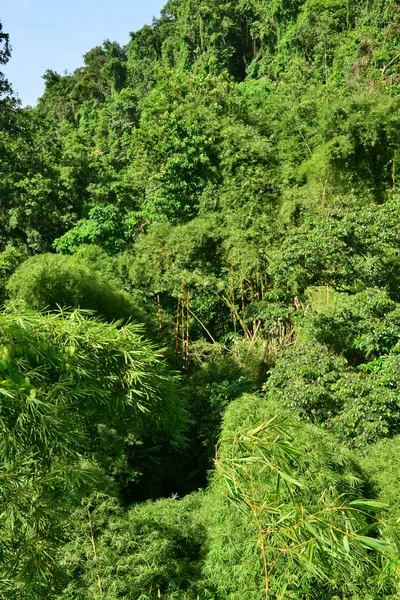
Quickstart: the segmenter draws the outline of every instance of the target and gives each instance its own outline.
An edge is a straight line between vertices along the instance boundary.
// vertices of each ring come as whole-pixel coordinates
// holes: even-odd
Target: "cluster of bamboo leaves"
[[[39,586],[53,577],[59,546],[66,538],[70,514],[83,497],[96,489],[115,494],[115,482],[112,478],[125,466],[133,478],[141,473],[140,459],[135,458],[135,447],[139,447],[145,437],[169,439],[171,444],[181,444],[187,418],[173,375],[168,373],[159,352],[142,337],[140,328],[133,325],[107,324],[92,318],[90,313],[65,311],[44,315],[29,313],[9,313],[0,315],[1,356],[0,465],[1,488],[1,580],[4,590]]]

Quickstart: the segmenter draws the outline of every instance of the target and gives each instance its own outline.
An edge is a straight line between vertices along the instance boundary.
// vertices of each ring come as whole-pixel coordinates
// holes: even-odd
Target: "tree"
[[[147,442],[149,450],[160,445],[181,445],[187,421],[186,409],[176,387],[176,379],[167,370],[160,353],[142,337],[140,328],[134,325],[106,324],[96,319],[89,313],[64,311],[43,316],[31,313],[0,314],[0,345],[1,394],[0,423],[0,504],[2,508],[0,578],[1,592],[14,599],[27,594],[36,597],[53,595],[51,589],[64,579],[57,562],[60,544],[67,539],[68,520],[72,512],[92,490],[116,495],[129,482],[141,476],[147,458],[141,446]]]
[[[61,561],[66,570],[65,587],[57,597],[61,600],[82,596],[93,600],[119,597],[131,600],[144,597],[150,600],[179,598],[194,600],[201,585],[201,575],[202,557],[206,540],[206,529],[200,518],[203,496],[201,492],[181,499],[171,498],[138,504],[124,510],[111,498],[99,495],[93,495],[84,501],[72,516],[69,540],[63,549]]]
[[[3,65],[7,63],[11,55],[11,48],[9,40],[9,34],[3,31],[3,26],[0,20],[0,65]],[[0,100],[3,106],[5,103],[6,99],[1,97],[7,94],[11,94],[12,89],[9,83],[2,72],[0,72]]]
[[[150,323],[151,319],[150,315],[144,314],[135,301],[126,291],[118,288],[117,284],[112,281],[107,273],[93,272],[87,262],[79,255],[69,256],[50,254],[41,254],[30,258],[20,265],[10,278],[7,285],[7,291],[13,301],[23,301],[28,308],[36,311],[55,310],[60,307],[89,309],[105,320],[111,322],[120,320],[126,322],[132,321]]]
[[[391,559],[398,560],[397,549],[392,541],[378,538],[380,520],[373,512],[384,507],[380,502],[362,499],[363,489],[362,473],[351,454],[338,446],[336,440],[315,427],[303,425],[273,403],[263,402],[259,397],[246,395],[232,402],[225,414],[220,444],[217,451],[216,468],[207,502],[209,517],[210,548],[205,565],[206,579],[218,588],[222,598],[243,598],[250,600],[291,597],[296,598],[329,599],[343,593],[352,598],[365,594],[372,598],[380,596],[374,592],[377,582],[368,578],[372,562],[378,570],[382,568],[379,553],[386,557],[389,571]],[[381,583],[387,593],[394,592],[394,581],[383,575]]]

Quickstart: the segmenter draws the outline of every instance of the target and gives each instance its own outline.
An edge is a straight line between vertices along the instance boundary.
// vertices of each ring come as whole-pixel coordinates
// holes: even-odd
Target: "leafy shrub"
[[[361,499],[364,491],[364,477],[353,455],[338,444],[337,440],[314,426],[302,424],[276,405],[257,396],[245,395],[230,404],[224,419],[221,440],[216,461],[216,470],[205,505],[209,520],[210,549],[206,557],[205,570],[207,580],[218,589],[218,599],[260,600],[265,598],[330,599],[335,597],[358,598],[378,598],[384,588],[389,594],[394,588],[389,576],[384,577],[379,591],[370,573],[371,563],[380,571],[381,554],[398,558],[394,544],[377,538],[377,525],[372,514],[381,504]]]
[[[125,292],[117,288],[98,273],[90,270],[83,260],[76,256],[68,256],[47,254],[32,257],[23,263],[11,277],[7,285],[7,290],[11,298],[17,300],[23,300],[28,308],[35,310],[56,309],[60,307],[91,309],[108,321],[122,319],[142,322],[147,320],[134,303],[132,298]]]
[[[400,306],[392,300],[383,289],[369,288],[364,291],[353,296],[341,295],[339,307],[333,304],[317,314],[313,312],[309,313],[305,324],[305,328],[309,336],[326,345],[334,351],[343,354],[351,364],[356,365],[363,363],[390,352],[400,340]]]
[[[388,355],[362,365],[355,369],[350,367],[344,357],[335,354],[322,344],[309,342],[286,351],[279,358],[264,389],[268,398],[288,408],[295,409],[302,419],[317,423],[333,431],[350,446],[354,447],[372,443],[384,437],[393,436],[400,432],[400,404],[398,392],[399,354]],[[369,336],[366,331],[365,340]]]
[[[366,204],[347,198],[345,202],[337,203],[328,210],[323,209],[312,215],[299,227],[292,230],[270,267],[271,273],[278,287],[288,287],[295,293],[302,295],[309,286],[327,285],[338,291],[345,291],[353,294],[372,287],[382,287],[394,301],[399,299],[400,264],[397,251],[398,221],[398,198],[393,199],[382,206]]]
[[[0,314],[0,503],[2,507],[1,538],[0,585],[9,590],[9,596],[31,589],[34,597],[58,572],[54,559],[58,548],[65,537],[68,516],[81,498],[93,489],[102,491],[115,490],[146,471],[148,456],[143,457],[141,449],[145,442],[149,454],[160,445],[166,448],[183,445],[187,414],[174,376],[169,373],[160,353],[142,337],[140,327],[131,325],[123,327],[98,321],[83,312],[40,315],[30,314]],[[145,476],[152,478],[150,468]]]
[[[15,270],[25,259],[24,252],[17,248],[13,246],[9,245],[0,253],[0,304],[5,300],[5,289],[6,283],[9,277]]]
[[[117,207],[110,204],[105,206],[95,206],[89,212],[88,219],[83,219],[78,221],[74,228],[55,240],[54,247],[58,253],[74,253],[81,245],[90,244],[96,244],[113,253],[123,250],[129,241],[133,241],[135,233],[135,222],[131,222],[129,216],[121,212]]]
[[[279,357],[270,377],[264,388],[268,398],[286,407],[297,409],[303,418],[312,422],[323,423],[330,419],[341,410],[341,399],[335,392],[335,385],[346,370],[347,363],[344,358],[336,355],[321,344],[311,342],[306,344],[290,348]]]
[[[400,418],[399,375],[400,357],[399,354],[385,357],[380,360],[360,366],[358,373],[349,373],[345,375],[337,382],[335,393],[342,401],[342,412],[332,419],[331,425],[341,438],[351,445],[361,447],[385,437],[390,437],[400,433]]]
[[[156,600],[160,598],[174,600],[196,600],[201,576],[201,564],[204,551],[206,532],[198,517],[203,495],[198,493],[179,500],[172,498],[137,505],[125,512],[115,500],[99,496],[86,499],[72,517],[69,543],[63,549],[62,563],[65,567],[67,584],[57,597],[63,600],[81,598],[95,599]]]

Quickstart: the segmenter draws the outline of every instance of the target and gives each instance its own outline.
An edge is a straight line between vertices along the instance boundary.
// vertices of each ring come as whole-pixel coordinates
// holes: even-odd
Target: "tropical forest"
[[[0,72],[0,600],[377,600],[400,598],[400,4],[398,0],[168,0],[154,22],[132,33],[126,47],[109,40],[85,53],[83,66],[63,75],[49,69],[44,75],[45,90],[36,107],[23,107],[6,76]],[[12,41],[3,18],[0,24],[0,70],[12,57]]]

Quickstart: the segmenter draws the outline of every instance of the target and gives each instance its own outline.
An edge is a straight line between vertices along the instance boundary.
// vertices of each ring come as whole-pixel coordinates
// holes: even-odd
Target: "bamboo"
[[[185,356],[185,283],[182,279],[181,306],[181,333],[182,355],[183,360]]]
[[[392,193],[393,197],[395,195],[396,183],[396,175],[395,162],[395,158],[393,158],[392,165]]]
[[[261,298],[263,301],[265,294],[265,285],[264,278],[265,277],[261,276]]]
[[[237,310],[235,305],[232,305],[230,299],[223,296],[222,299],[225,303],[231,310],[234,315],[235,315],[237,320],[240,324],[247,337],[251,339],[252,335],[250,331],[246,326],[243,320]]]
[[[176,316],[176,328],[175,332],[176,338],[176,368],[178,368],[179,364],[178,355],[179,357],[179,334],[180,314],[180,296],[178,296],[178,300]]]
[[[216,344],[217,342],[201,320],[198,318],[196,314],[192,312],[193,311],[189,308],[188,307],[189,314],[193,316],[198,322],[206,332],[210,338],[213,343]]]
[[[243,278],[242,273],[241,271],[240,276],[241,292],[242,310],[244,310],[245,306],[245,294]]]
[[[160,333],[160,337],[162,340],[163,326],[163,321],[162,316],[161,303],[160,296],[161,295],[157,294],[157,308],[159,324]]]
[[[257,301],[259,301],[260,297],[260,285],[259,276],[259,272],[257,271],[255,275],[255,279],[256,295],[255,293]]]
[[[186,357],[185,355],[186,364],[188,364],[189,358],[189,349],[190,327],[190,301],[191,297],[189,292],[187,295],[187,300],[186,307],[187,311],[186,318]]]
[[[231,300],[232,306],[235,306],[235,281],[234,274],[233,259],[231,255],[230,259],[231,275]],[[235,313],[236,312],[232,311],[234,330],[236,334],[237,322],[237,321]]]
[[[91,517],[89,509],[88,510],[88,518],[87,522],[90,528],[90,540],[92,545],[94,558],[94,562],[97,566],[98,563],[98,559],[96,546],[94,534],[92,524]],[[101,580],[101,576],[100,571],[96,576],[96,580],[101,596],[103,596],[103,592]]]

